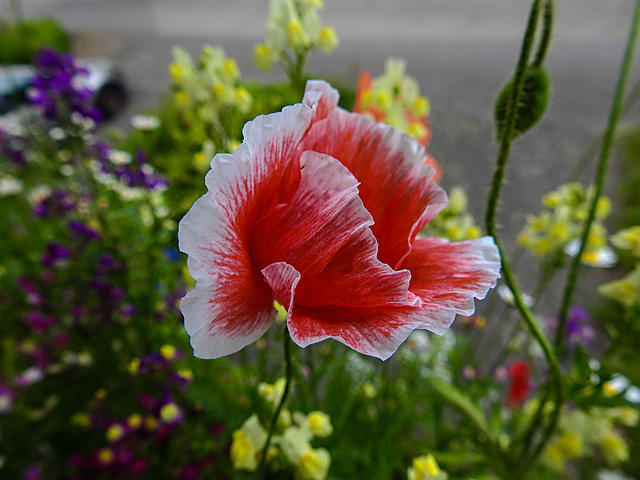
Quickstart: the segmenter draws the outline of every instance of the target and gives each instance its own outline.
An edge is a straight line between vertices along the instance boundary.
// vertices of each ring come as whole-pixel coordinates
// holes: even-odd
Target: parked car
[[[103,58],[79,60],[87,69],[89,74],[81,77],[82,86],[86,87],[94,92],[92,100],[95,107],[102,112],[104,120],[112,117],[123,109],[127,100],[127,90],[122,75],[113,60]],[[29,118],[34,107],[28,102],[28,91],[36,74],[36,69],[30,65],[0,66],[0,127],[10,127],[21,123],[21,119]]]

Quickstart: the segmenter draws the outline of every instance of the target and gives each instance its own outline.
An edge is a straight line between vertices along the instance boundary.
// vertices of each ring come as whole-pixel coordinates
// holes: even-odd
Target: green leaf
[[[485,417],[481,410],[466,396],[458,389],[453,385],[437,377],[430,377],[428,380],[431,386],[445,399],[455,406],[470,419],[480,433],[485,435],[490,443],[495,443],[496,439],[495,433],[491,430]]]
[[[515,124],[511,133],[512,139],[527,131],[535,125],[542,117],[547,107],[549,95],[549,80],[546,71],[543,67],[536,67],[528,66],[525,71],[522,90],[516,115]],[[513,78],[504,86],[497,99],[495,107],[495,117],[498,139],[502,136],[511,107],[511,103],[513,95]]]

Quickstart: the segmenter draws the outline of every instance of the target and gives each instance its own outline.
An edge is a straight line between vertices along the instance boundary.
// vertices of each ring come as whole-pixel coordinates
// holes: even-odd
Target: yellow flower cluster
[[[613,408],[593,408],[587,411],[577,410],[562,410],[558,430],[543,452],[541,461],[550,469],[560,473],[564,471],[567,462],[575,459],[587,457],[598,451],[603,455],[608,464],[615,465],[626,462],[629,458],[629,446],[619,432],[616,426],[637,426],[639,418],[637,411],[630,407],[617,407]]]
[[[518,243],[538,257],[545,257],[549,255],[556,254],[573,240],[578,239],[582,232],[584,222],[587,218],[589,205],[594,192],[592,187],[585,191],[581,184],[574,182],[562,185],[556,190],[549,193],[543,197],[542,202],[545,209],[539,216],[528,216],[526,225],[518,236]],[[583,263],[598,267],[602,257],[602,252],[607,248],[607,230],[601,222],[608,216],[611,210],[611,203],[608,197],[602,196],[597,203],[596,217],[587,240],[587,246],[582,258]]]
[[[435,458],[432,454],[421,456],[413,459],[412,465],[407,472],[407,480],[445,480],[449,477],[445,472],[440,469]]]
[[[390,58],[386,61],[384,74],[374,78],[370,89],[361,92],[361,108],[363,113],[377,121],[384,122],[405,133],[421,141],[428,135],[427,126],[423,121],[429,115],[430,105],[428,98],[420,94],[420,88],[416,79],[406,74],[406,60],[399,58]]]
[[[226,56],[222,48],[203,45],[200,57],[196,63],[183,48],[173,47],[174,62],[169,65],[173,94],[173,104],[179,113],[179,123],[183,126],[189,126],[191,134],[195,135],[193,129],[199,129],[199,135],[196,135],[203,144],[202,152],[197,153],[195,161],[197,167],[208,168],[208,163],[216,151],[232,151],[237,144],[237,140],[227,138],[221,123],[221,117],[232,108],[244,113],[248,112],[252,104],[252,97],[246,89],[239,85],[240,71],[235,60]],[[211,138],[212,131],[217,134],[222,145],[217,149]]]
[[[449,192],[449,200],[447,205],[427,226],[427,230],[429,235],[445,237],[453,241],[458,241],[476,239],[481,237],[482,233],[480,227],[476,225],[472,215],[467,211],[468,203],[468,198],[463,188],[455,185]]]
[[[326,479],[331,461],[330,453],[324,448],[313,448],[311,444],[312,439],[326,437],[334,433],[330,418],[325,412],[315,411],[306,415],[300,412],[292,412],[282,409],[276,427],[278,434],[274,435],[266,455],[266,461],[271,469],[277,469],[279,465],[293,466],[300,480],[322,480]],[[267,434],[257,415],[253,414],[244,423],[241,428],[233,432],[233,436],[230,454],[234,468],[238,470],[256,471],[267,439]],[[257,392],[272,406],[280,402],[284,388],[284,379],[280,379],[274,384],[261,383]]]
[[[631,307],[635,305],[640,305],[640,226],[634,226],[629,228],[621,230],[611,237],[611,243],[616,247],[622,250],[630,250],[636,261],[636,267],[631,272],[621,279],[603,284],[598,288],[598,292],[602,295],[614,300],[627,307]]]
[[[254,47],[254,62],[257,68],[269,71],[272,67],[274,62],[287,58],[286,48],[293,53],[294,58],[298,58],[319,47],[326,53],[330,53],[338,46],[338,38],[334,28],[327,26],[323,26],[318,11],[324,7],[322,0],[272,0],[270,7],[267,23],[267,31],[265,42]]]

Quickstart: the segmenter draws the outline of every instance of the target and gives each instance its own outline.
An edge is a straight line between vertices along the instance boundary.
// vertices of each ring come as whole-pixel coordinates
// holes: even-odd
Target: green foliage
[[[31,62],[37,52],[45,46],[49,46],[61,51],[68,51],[70,46],[70,38],[59,22],[51,18],[39,18],[37,19],[28,19],[21,22],[0,24],[0,46],[0,64],[27,64]]]
[[[511,133],[512,139],[524,133],[533,127],[543,116],[547,106],[549,97],[549,80],[546,71],[543,67],[536,67],[530,66],[525,69],[522,92],[519,105],[517,109],[514,129]],[[496,135],[499,139],[502,135],[509,112],[512,108],[511,101],[513,94],[513,80],[511,80],[502,89],[496,101],[495,108]]]
[[[622,207],[615,217],[621,228],[634,225],[640,225],[640,190],[637,185],[640,185],[640,165],[638,161],[640,157],[640,129],[636,128],[624,135],[621,139],[620,144],[622,148],[622,169],[621,180],[619,186],[619,190],[621,194]]]

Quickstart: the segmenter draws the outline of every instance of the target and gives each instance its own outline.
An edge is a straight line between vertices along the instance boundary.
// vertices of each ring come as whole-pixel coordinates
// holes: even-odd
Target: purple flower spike
[[[71,115],[75,114],[98,122],[102,119],[99,111],[90,104],[94,92],[82,83],[82,77],[88,76],[88,70],[77,62],[73,56],[61,53],[50,47],[41,51],[36,58],[35,64],[37,71],[37,75],[34,79],[29,97],[32,103],[39,107],[44,117],[62,123],[69,122]]]

